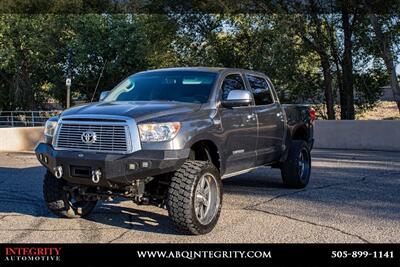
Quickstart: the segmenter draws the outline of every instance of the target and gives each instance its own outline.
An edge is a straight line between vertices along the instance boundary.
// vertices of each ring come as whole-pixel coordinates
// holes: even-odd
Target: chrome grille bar
[[[97,121],[61,120],[57,130],[56,139],[54,144],[56,149],[80,151],[104,152],[109,153],[128,153],[132,151],[132,142],[128,124],[129,123],[123,122]],[[82,139],[82,134],[85,132],[93,132],[96,136],[95,142],[91,143],[85,143]]]

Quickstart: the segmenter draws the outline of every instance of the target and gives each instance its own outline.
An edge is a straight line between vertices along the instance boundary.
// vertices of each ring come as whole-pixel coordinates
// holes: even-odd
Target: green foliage
[[[190,14],[179,18],[180,23],[184,26],[179,34],[175,45],[176,51],[179,56],[178,63],[183,66],[192,65],[203,65],[250,69],[263,72],[269,75],[281,96],[281,101],[310,101],[320,89],[321,78],[319,71],[318,59],[312,51],[306,50],[301,40],[292,30],[290,25],[286,23],[287,17],[274,15],[268,16],[254,14],[250,15],[208,15]]]
[[[176,30],[175,25],[167,16],[157,15],[150,16],[132,15],[104,15],[98,14],[76,15],[53,15],[49,14],[31,15],[5,15],[0,15],[0,71],[2,78],[0,82],[1,93],[0,97],[1,102],[0,106],[4,109],[28,109],[45,108],[46,99],[54,98],[62,103],[65,101],[65,81],[67,70],[66,60],[68,51],[71,50],[73,55],[72,74],[73,82],[72,91],[82,99],[87,101],[91,99],[103,67],[104,69],[99,85],[100,90],[111,88],[124,77],[135,72],[161,66],[174,57],[169,51],[169,46]]]
[[[381,88],[386,85],[389,78],[387,72],[381,69],[374,69],[369,72],[363,73],[358,73],[354,75],[354,80],[356,96],[356,100],[355,103],[359,110],[363,111],[369,109],[371,109],[375,107],[379,98],[382,94],[382,90],[377,90],[377,88]]]
[[[86,101],[92,100],[97,83],[99,83],[94,99],[98,98],[100,91],[109,90],[125,77],[139,71],[164,67],[187,66],[214,66],[244,68],[264,72],[271,78],[283,102],[314,103],[318,104],[324,102],[323,78],[320,57],[314,48],[304,41],[303,35],[309,34],[311,39],[316,31],[315,24],[310,18],[304,17],[299,20],[299,15],[271,14],[213,14],[191,13],[147,14],[62,14],[32,14],[0,14],[0,109],[43,109],[51,98],[63,104],[66,96],[65,81],[67,70],[66,62],[68,51],[72,51],[73,59],[71,71],[73,80],[72,91],[74,97]],[[387,76],[377,58],[376,48],[371,41],[372,32],[366,20],[362,20],[355,33],[354,63],[355,67],[354,80],[357,99],[356,104],[362,109],[372,107],[380,93],[379,87],[387,83]],[[331,19],[332,25],[323,24],[321,36],[328,38],[331,31],[335,31],[335,37],[330,40],[339,51],[341,42],[340,29],[335,20]],[[326,47],[332,64],[333,86],[334,94],[337,95],[339,82],[334,62],[335,58],[330,47]],[[398,24],[386,17],[388,29],[394,40],[398,40],[400,33]],[[53,5],[52,10],[65,9],[69,1],[60,1],[59,7]],[[78,4],[85,5],[82,1],[75,0],[74,5]],[[298,23],[299,27],[293,27],[293,23]],[[46,0],[39,3],[47,5]],[[372,65],[368,69],[363,66]]]

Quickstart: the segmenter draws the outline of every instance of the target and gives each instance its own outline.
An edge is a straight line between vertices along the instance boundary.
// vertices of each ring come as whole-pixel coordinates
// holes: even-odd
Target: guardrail
[[[0,111],[0,128],[11,127],[30,127],[43,126],[49,117],[56,116],[62,112],[59,110],[54,110],[50,111]]]

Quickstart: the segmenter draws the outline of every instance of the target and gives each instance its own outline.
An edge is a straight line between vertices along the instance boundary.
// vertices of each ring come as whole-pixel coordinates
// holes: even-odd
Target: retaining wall
[[[323,121],[315,121],[315,129],[314,133],[315,139],[315,148],[342,149],[377,150],[396,151],[400,151],[400,121]],[[19,127],[17,128],[0,128],[0,151],[32,151],[38,142],[43,139],[43,127]]]
[[[360,121],[316,121],[314,134],[315,138],[315,148],[351,149],[370,150],[400,151],[400,121],[383,121],[385,120],[377,121],[358,120]]]

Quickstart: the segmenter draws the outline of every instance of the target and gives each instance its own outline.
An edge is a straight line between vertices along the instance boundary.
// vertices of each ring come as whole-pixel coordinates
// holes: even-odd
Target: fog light
[[[129,164],[128,165],[128,169],[131,170],[136,170],[138,167],[137,163],[131,163]]]
[[[145,161],[143,162],[142,163],[142,167],[144,168],[148,168],[150,165],[150,163]]]
[[[43,160],[47,165],[48,161],[48,157],[47,156],[43,156]]]

